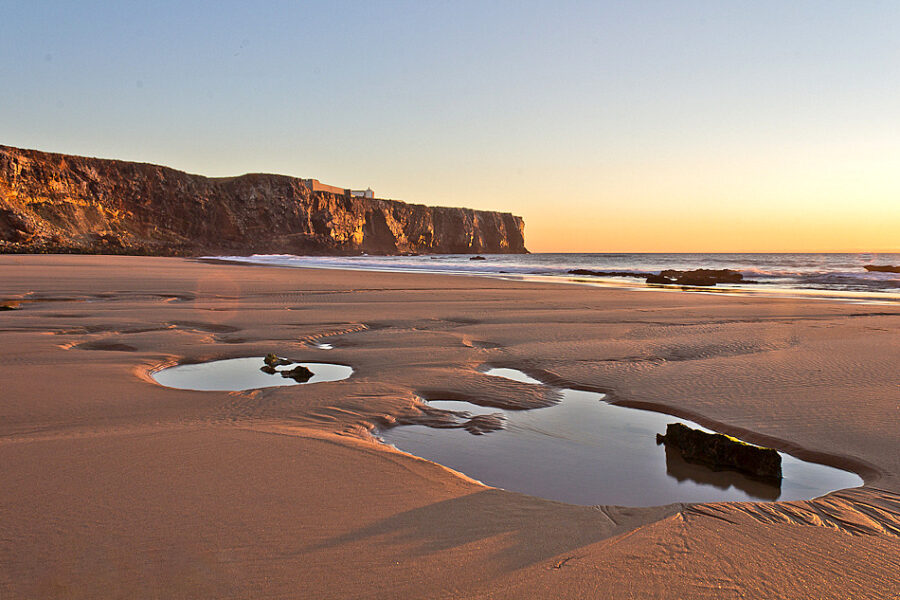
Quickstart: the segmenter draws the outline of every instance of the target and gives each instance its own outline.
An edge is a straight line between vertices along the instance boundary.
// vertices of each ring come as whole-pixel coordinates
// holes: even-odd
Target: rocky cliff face
[[[208,178],[154,165],[47,153],[0,146],[0,252],[69,252],[163,254],[210,254],[289,253],[293,254],[524,253],[524,220],[508,213],[416,205],[391,200],[352,198],[325,192],[311,192],[303,180],[280,175],[252,174],[228,178]]]

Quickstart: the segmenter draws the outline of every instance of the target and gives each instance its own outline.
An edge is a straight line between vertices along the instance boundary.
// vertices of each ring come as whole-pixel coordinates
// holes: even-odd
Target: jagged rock
[[[292,369],[280,371],[282,377],[286,378],[290,378],[301,383],[307,382],[315,374],[309,369],[301,364]]]
[[[680,423],[667,424],[666,435],[657,434],[657,442],[678,450],[686,460],[707,464],[713,468],[735,470],[759,477],[770,478],[782,478],[781,457],[776,450],[752,445],[722,434],[714,433],[713,434],[690,428]]]
[[[268,353],[264,358],[264,363],[268,366],[272,367],[281,366],[285,366],[293,363],[291,361],[284,358],[279,357],[273,353]]]
[[[900,265],[896,266],[890,265],[865,265],[865,269],[870,272],[881,272],[896,273],[900,273]]]
[[[261,371],[266,373],[272,375],[276,374],[278,372],[273,366],[265,365],[259,369],[261,370]]]
[[[487,259],[483,256],[473,256],[468,259],[472,261],[478,261],[485,260]]]
[[[384,199],[352,197],[326,191],[312,191],[305,180],[281,175],[249,174],[236,177],[207,178],[156,165],[55,154],[0,146],[0,252],[28,252],[183,255],[275,253],[308,254],[497,253],[524,253],[524,222],[513,214],[448,207],[429,207]]]

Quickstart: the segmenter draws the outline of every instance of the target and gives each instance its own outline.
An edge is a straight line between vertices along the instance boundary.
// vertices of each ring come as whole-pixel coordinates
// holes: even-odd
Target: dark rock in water
[[[290,360],[278,357],[275,353],[269,353],[264,357],[264,361],[266,365],[271,367],[280,366],[284,366],[288,365],[292,363]]]
[[[472,256],[474,257],[470,257],[469,260],[485,260],[487,259],[483,256]]]
[[[502,429],[504,417],[499,413],[484,415],[477,415],[472,417],[461,426],[468,432],[475,435],[480,435]]]
[[[268,374],[273,375],[277,373],[278,372],[273,366],[265,365],[264,366],[260,368],[260,370]]]
[[[657,434],[657,442],[678,450],[686,460],[707,464],[716,469],[724,469],[735,470],[759,477],[768,478],[782,478],[781,457],[776,450],[752,445],[722,434],[708,433],[690,428],[680,423],[672,423],[667,425],[666,435]]]
[[[3,304],[4,305],[0,305],[0,311],[10,311],[17,310],[17,307],[11,305]]]
[[[676,283],[691,285],[714,285],[717,283],[741,283],[743,280],[743,276],[740,272],[729,269],[697,269],[689,271],[665,270],[659,274],[665,277],[675,278]],[[692,281],[703,282],[701,283],[688,283]]]
[[[301,365],[299,365],[290,370],[284,370],[280,372],[283,378],[291,378],[303,384],[313,377],[314,373],[306,367]]]
[[[656,284],[670,284],[675,282],[669,278],[658,275],[653,274],[648,276],[645,283]]]
[[[628,277],[643,278],[647,276],[647,273],[642,273],[623,271],[599,271],[583,269],[568,270],[568,274],[584,276],[609,277]]]
[[[647,277],[647,283],[684,285],[693,286],[714,286],[718,283],[748,283],[743,280],[743,276],[740,272],[729,269],[721,269],[717,270],[709,269],[699,269],[688,271],[670,270],[664,270],[658,275],[651,275]]]
[[[890,265],[865,265],[865,269],[870,272],[881,272],[896,273],[900,273],[900,265],[896,266]]]

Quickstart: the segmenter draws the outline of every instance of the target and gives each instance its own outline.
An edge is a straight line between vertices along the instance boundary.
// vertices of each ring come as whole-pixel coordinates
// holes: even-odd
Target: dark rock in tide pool
[[[290,378],[301,383],[307,382],[315,374],[305,366],[299,365],[292,369],[280,371],[282,377],[286,378]]]
[[[782,475],[781,464],[781,457],[776,450],[752,445],[722,434],[708,433],[690,428],[680,423],[667,424],[666,435],[657,434],[657,443],[665,443],[667,447],[677,449],[686,460],[706,464],[715,469],[735,470],[759,477],[780,479]]]
[[[891,265],[865,265],[865,269],[870,272],[879,272],[896,273],[900,273],[900,265],[895,266]]]
[[[266,373],[272,375],[276,374],[278,371],[272,366],[268,365],[264,365],[264,366],[260,368],[261,371]]]
[[[292,363],[290,360],[283,358],[278,357],[275,353],[269,353],[264,357],[264,361],[266,365],[271,367],[280,366],[284,366],[288,365]]]
[[[471,257],[468,259],[473,261],[476,260],[485,260],[487,259],[483,256],[472,256],[474,257]]]

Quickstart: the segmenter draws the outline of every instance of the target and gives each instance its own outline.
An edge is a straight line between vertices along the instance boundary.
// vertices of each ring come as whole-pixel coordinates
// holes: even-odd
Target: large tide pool
[[[462,428],[433,428],[422,425],[402,425],[378,432],[382,441],[408,453],[436,462],[491,486],[573,504],[596,505],[652,506],[680,502],[751,501],[797,500],[815,498],[835,490],[862,485],[863,481],[857,474],[821,464],[805,461],[781,452],[783,477],[780,481],[762,480],[734,471],[714,470],[704,465],[685,461],[678,452],[656,442],[656,434],[665,433],[667,424],[676,422],[708,431],[696,423],[661,413],[611,404],[600,393],[561,388],[561,402],[552,406],[527,410],[500,410],[457,400],[425,399],[429,406],[452,412],[460,422],[477,415],[497,414],[503,421],[503,429],[475,435]],[[515,369],[489,369],[485,373],[534,385],[544,384]]]

